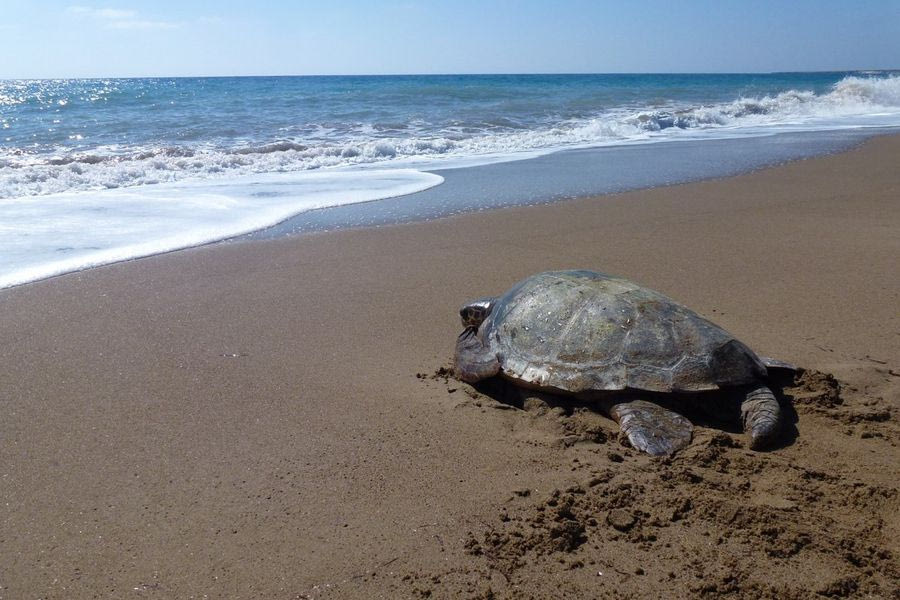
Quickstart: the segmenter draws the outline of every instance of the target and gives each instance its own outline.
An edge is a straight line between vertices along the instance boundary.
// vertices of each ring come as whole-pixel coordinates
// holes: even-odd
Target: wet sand
[[[399,226],[209,246],[81,272],[0,292],[0,597],[526,598],[686,597],[725,595],[742,598],[898,597],[900,514],[897,410],[900,403],[900,136],[876,138],[845,154],[806,160],[737,177],[534,207],[513,208]],[[585,406],[536,402],[520,409],[442,375],[460,329],[456,309],[467,298],[496,293],[537,270],[578,267],[619,274],[663,292],[725,327],[760,353],[794,362],[809,371],[783,391],[792,421],[781,449],[752,453],[742,433],[698,426],[691,447],[668,460],[651,459],[620,444],[615,425]]]

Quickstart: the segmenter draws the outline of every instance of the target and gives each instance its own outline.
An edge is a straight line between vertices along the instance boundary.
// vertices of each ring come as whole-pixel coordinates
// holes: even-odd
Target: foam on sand
[[[439,184],[444,180],[440,176],[411,170],[397,169],[354,172],[330,171],[260,175],[210,181],[195,181],[87,192],[74,192],[0,200],[0,289],[90,267],[185,248],[231,237],[270,226],[301,212],[329,206],[364,202],[413,193]]]

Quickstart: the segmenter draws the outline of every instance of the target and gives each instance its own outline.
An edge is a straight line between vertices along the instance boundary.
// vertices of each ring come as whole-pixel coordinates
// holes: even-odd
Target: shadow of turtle
[[[535,408],[542,411],[556,410],[566,416],[572,416],[577,410],[591,410],[610,420],[610,430],[617,427],[609,416],[609,408],[616,404],[633,400],[642,400],[652,402],[686,417],[694,426],[719,430],[735,435],[743,435],[740,406],[744,396],[738,389],[730,389],[690,393],[663,393],[632,390],[593,393],[589,396],[556,394],[541,390],[518,386],[498,376],[482,380],[472,386],[478,392],[502,404],[521,410],[534,412]],[[781,429],[778,436],[760,451],[773,451],[793,445],[799,434],[797,427],[798,416],[793,406],[793,397],[789,392],[802,372],[798,370],[797,374],[779,373],[770,378],[769,386],[779,403],[782,412]]]

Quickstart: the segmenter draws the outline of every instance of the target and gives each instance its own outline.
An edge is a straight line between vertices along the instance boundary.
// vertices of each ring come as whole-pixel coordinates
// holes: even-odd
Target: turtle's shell
[[[501,374],[515,381],[531,386],[572,393],[629,388],[659,392],[708,390],[760,381],[766,377],[766,367],[750,349],[719,327],[663,295],[623,279],[589,271],[543,272],[521,281],[496,301],[491,313],[482,325],[481,338],[500,354]]]

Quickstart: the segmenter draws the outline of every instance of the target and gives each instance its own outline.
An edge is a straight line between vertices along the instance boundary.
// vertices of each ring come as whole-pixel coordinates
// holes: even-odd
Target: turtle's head
[[[463,326],[467,328],[478,328],[491,312],[495,301],[495,297],[485,297],[470,302],[465,305],[459,310]]]

